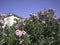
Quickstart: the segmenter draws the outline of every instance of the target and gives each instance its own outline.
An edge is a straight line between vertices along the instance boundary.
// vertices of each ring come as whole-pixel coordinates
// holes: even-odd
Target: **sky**
[[[55,9],[55,13],[58,18],[60,18],[60,0],[0,0],[0,13],[6,14],[11,13],[17,14],[17,15],[21,17],[26,18],[28,17],[30,13],[36,13],[40,11],[43,11],[44,8],[48,9],[51,8]]]

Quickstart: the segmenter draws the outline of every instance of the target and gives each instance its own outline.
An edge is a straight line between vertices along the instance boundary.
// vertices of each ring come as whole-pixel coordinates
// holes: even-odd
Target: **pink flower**
[[[58,24],[60,25],[60,21]]]
[[[32,14],[35,16],[37,16],[37,14]]]
[[[24,41],[25,40],[21,40],[19,44],[22,44]]]
[[[0,23],[4,24],[4,22],[1,18],[0,21]]]
[[[54,15],[53,18],[56,19],[58,18]]]
[[[25,19],[29,20],[30,19],[30,15],[28,18]]]
[[[20,37],[22,36],[22,31],[18,30],[16,30],[16,35]]]
[[[29,20],[29,18],[26,19]]]
[[[23,30],[24,31],[16,30],[16,35],[20,37],[23,35],[25,35],[27,33]]]
[[[32,19],[29,21],[32,22]]]
[[[26,34],[27,33],[23,30],[22,32],[24,36]]]
[[[31,13],[32,16],[37,16],[37,14],[35,13]]]
[[[44,19],[42,22],[44,25],[46,23]]]

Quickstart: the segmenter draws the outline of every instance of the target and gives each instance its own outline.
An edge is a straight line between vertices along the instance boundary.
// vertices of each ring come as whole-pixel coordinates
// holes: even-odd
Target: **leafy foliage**
[[[60,45],[60,19],[56,19],[55,15],[54,14],[54,10],[52,9],[47,9],[49,10],[44,10],[43,14],[40,10],[40,12],[36,14],[30,14],[30,17],[25,19],[24,22],[22,21],[16,24],[11,27],[4,30],[4,32],[1,32],[0,35],[0,45]],[[20,37],[16,35],[16,31],[18,28],[21,32],[23,30],[27,33],[24,35],[20,36]],[[16,28],[16,26],[17,26],[17,27]],[[19,34],[20,34],[20,33],[19,32]]]

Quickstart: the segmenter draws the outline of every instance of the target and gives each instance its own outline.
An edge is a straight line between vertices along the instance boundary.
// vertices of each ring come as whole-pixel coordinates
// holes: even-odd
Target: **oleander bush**
[[[0,29],[0,41],[0,45],[60,45],[60,18],[56,18],[55,14],[53,9],[47,9],[49,10],[44,10],[43,13],[41,11],[35,14],[30,14],[30,16],[23,21],[25,22],[22,22],[22,21],[16,24],[9,28],[6,26],[7,27],[3,30],[5,31],[1,31],[3,29]],[[0,25],[4,23],[0,22]],[[0,15],[0,17],[1,17],[1,16]],[[0,21],[1,21],[1,20],[0,19]]]

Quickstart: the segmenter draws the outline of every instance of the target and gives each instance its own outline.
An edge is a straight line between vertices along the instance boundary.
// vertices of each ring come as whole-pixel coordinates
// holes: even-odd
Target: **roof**
[[[13,16],[15,16],[19,18],[23,19],[23,18],[15,14],[11,13],[10,13],[6,15],[6,17]]]

